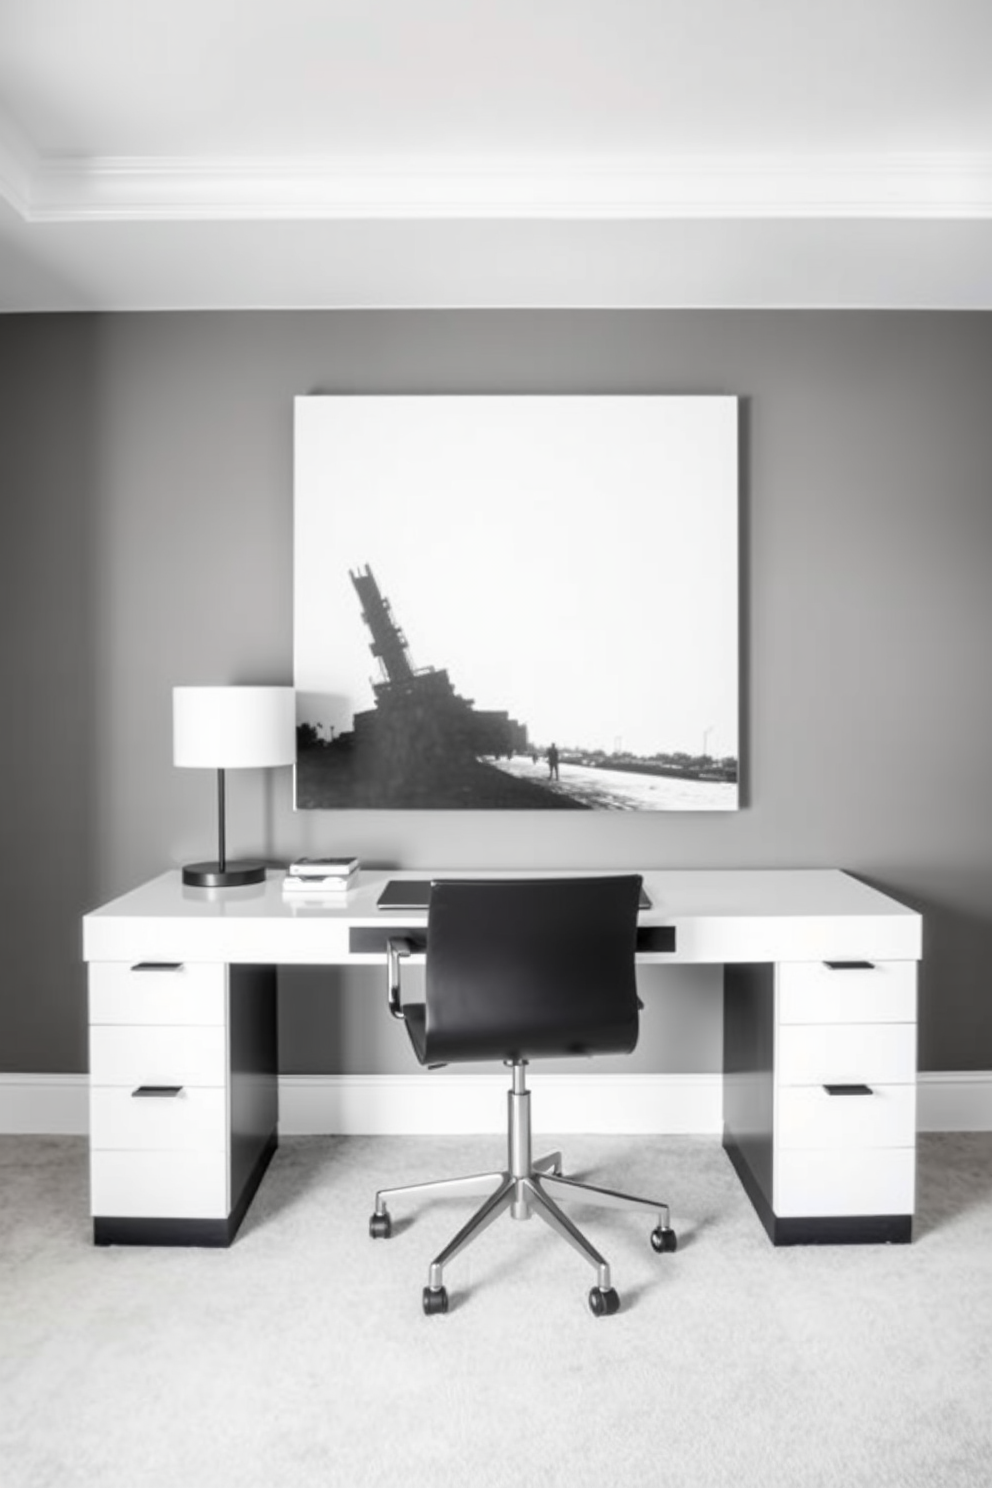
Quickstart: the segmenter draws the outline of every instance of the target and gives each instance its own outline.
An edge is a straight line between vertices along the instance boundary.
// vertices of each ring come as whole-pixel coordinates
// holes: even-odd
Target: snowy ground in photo
[[[655,810],[724,811],[738,809],[738,788],[735,783],[688,780],[561,763],[559,781],[549,780],[547,762],[540,758],[535,764],[529,756],[517,755],[510,759],[487,761],[507,774],[541,783],[550,792],[564,795],[595,809],[620,810]]]

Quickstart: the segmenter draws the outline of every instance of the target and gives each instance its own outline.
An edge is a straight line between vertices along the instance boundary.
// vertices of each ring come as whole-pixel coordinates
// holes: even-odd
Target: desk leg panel
[[[763,1218],[763,1208],[771,1215],[773,1190],[775,1002],[774,965],[731,963],[724,970],[724,1129],[723,1144],[755,1208]]]
[[[241,1209],[242,1217],[277,1144],[278,1104],[278,1064],[275,966],[230,965],[229,1015],[230,1019],[230,1199],[232,1216]]]

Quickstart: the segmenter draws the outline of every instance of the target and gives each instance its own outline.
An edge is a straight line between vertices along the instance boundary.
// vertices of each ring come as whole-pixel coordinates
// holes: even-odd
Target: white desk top
[[[271,869],[264,884],[221,890],[185,888],[178,870],[171,870],[83,917],[83,952],[85,961],[143,959],[254,962],[266,964],[381,964],[381,956],[351,954],[347,934],[355,926],[411,926],[426,923],[426,912],[381,912],[376,899],[388,880],[402,879],[576,876],[605,870],[515,870],[370,869],[361,871],[356,888],[329,903],[302,903],[282,892],[283,872]],[[659,963],[841,959],[920,959],[923,925],[919,914],[837,869],[733,870],[641,870],[652,907],[640,914],[641,926],[675,925],[676,951],[645,953],[640,960]]]

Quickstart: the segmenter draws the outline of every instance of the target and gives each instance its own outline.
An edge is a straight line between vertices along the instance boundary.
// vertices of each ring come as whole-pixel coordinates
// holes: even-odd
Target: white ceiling
[[[822,305],[992,308],[992,4],[987,0],[168,0],[0,0],[0,310],[418,305]]]

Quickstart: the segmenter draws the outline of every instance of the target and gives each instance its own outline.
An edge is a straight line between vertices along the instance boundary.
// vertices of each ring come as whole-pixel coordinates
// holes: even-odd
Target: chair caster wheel
[[[595,1287],[590,1290],[588,1298],[589,1305],[593,1314],[598,1317],[616,1314],[620,1309],[620,1297],[614,1288],[605,1289]]]
[[[369,1221],[369,1231],[371,1238],[376,1239],[390,1238],[392,1231],[390,1215],[386,1212],[380,1213],[373,1213]]]
[[[652,1246],[656,1253],[670,1253],[677,1251],[677,1237],[675,1231],[669,1227],[659,1227],[652,1231],[650,1237]]]
[[[448,1296],[445,1286],[437,1288],[424,1287],[422,1301],[425,1315],[445,1314],[448,1310]]]

